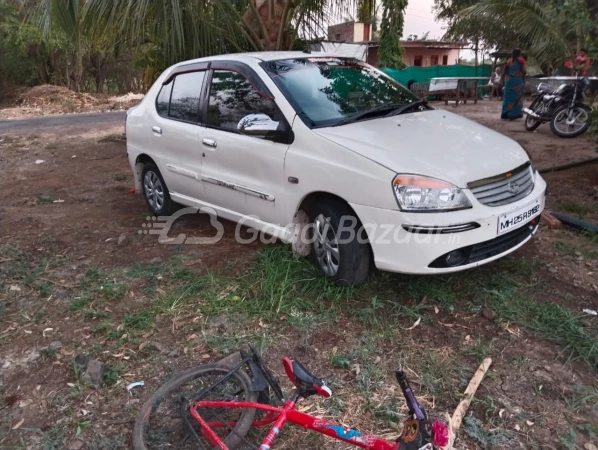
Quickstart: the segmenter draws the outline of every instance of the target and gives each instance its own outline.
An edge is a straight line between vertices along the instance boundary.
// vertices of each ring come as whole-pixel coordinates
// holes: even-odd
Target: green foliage
[[[9,0],[0,0],[0,95],[2,95],[3,87],[17,84],[30,86],[36,84],[40,81],[36,70],[37,57],[29,51],[31,47],[38,46],[42,35],[36,27],[29,25],[21,25],[22,18],[19,12],[17,3]]]
[[[448,37],[469,39],[473,41],[481,40],[487,48],[497,47],[501,50],[509,50],[516,46],[521,48],[537,61],[544,70],[548,71],[550,67],[558,67],[567,59],[571,57],[579,46],[591,44],[590,32],[596,25],[583,0],[551,1],[537,0],[436,0],[435,4],[438,17],[450,21],[447,33]]]
[[[108,386],[112,386],[116,384],[120,375],[123,371],[123,366],[119,365],[114,365],[112,364],[107,367],[103,377],[104,382]]]
[[[383,14],[380,29],[379,65],[383,68],[392,68],[401,69],[406,66],[403,58],[404,50],[401,45],[400,40],[403,33],[404,23],[404,13],[407,6],[407,0],[382,0]]]
[[[473,416],[464,418],[463,431],[480,444],[481,444],[483,448],[487,448],[490,446],[501,446],[514,447],[511,442],[511,436],[505,432],[499,430],[485,431],[482,422]]]

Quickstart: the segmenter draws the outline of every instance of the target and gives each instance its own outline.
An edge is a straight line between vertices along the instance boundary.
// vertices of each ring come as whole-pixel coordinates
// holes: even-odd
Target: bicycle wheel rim
[[[214,364],[194,368],[173,377],[152,395],[142,408],[135,424],[133,436],[133,446],[135,450],[160,450],[167,449],[196,450],[213,449],[213,444],[202,435],[200,425],[190,416],[189,407],[201,390],[200,386],[207,388],[219,379],[230,374],[228,380],[220,386],[231,389],[227,396],[225,392],[216,390],[204,394],[202,400],[228,401],[233,400],[255,402],[258,394],[249,390],[251,381],[242,368],[231,374],[231,367]],[[234,426],[222,427],[215,430],[228,448],[232,450],[244,444],[244,437],[251,425],[256,409],[235,409],[223,408],[220,410],[200,411],[200,415],[206,420],[236,422]],[[221,393],[224,398],[217,398]]]

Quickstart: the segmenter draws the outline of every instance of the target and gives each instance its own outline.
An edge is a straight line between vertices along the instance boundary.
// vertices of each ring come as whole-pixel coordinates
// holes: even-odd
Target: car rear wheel
[[[316,264],[323,274],[333,281],[342,286],[355,286],[364,281],[368,273],[370,262],[370,255],[369,246],[366,241],[365,234],[358,219],[348,206],[340,201],[330,199],[320,202],[313,207],[310,215],[312,252]]]
[[[143,194],[148,207],[153,214],[159,216],[163,216],[170,215],[172,211],[172,201],[170,197],[168,189],[160,172],[156,165],[152,162],[148,162],[144,166],[142,173],[142,178]]]

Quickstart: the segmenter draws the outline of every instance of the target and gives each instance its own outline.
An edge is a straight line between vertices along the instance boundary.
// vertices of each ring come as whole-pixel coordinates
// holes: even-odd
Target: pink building
[[[427,67],[439,65],[455,65],[459,63],[460,50],[469,45],[465,42],[453,42],[429,40],[402,40],[401,44],[405,50],[404,58],[407,65],[412,66]],[[367,62],[372,65],[378,66],[378,53],[379,43],[374,40],[370,40],[371,32],[371,25],[357,22],[348,22],[328,27],[328,37],[329,41],[362,44],[367,45]]]

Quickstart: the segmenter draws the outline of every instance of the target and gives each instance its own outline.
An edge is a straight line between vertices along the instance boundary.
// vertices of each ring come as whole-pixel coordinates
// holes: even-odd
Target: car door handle
[[[204,138],[202,141],[203,145],[214,148],[218,147],[217,146],[217,144],[215,140],[211,139]]]
[[[156,126],[152,126],[152,131],[157,134],[162,134],[162,129],[160,127]]]

